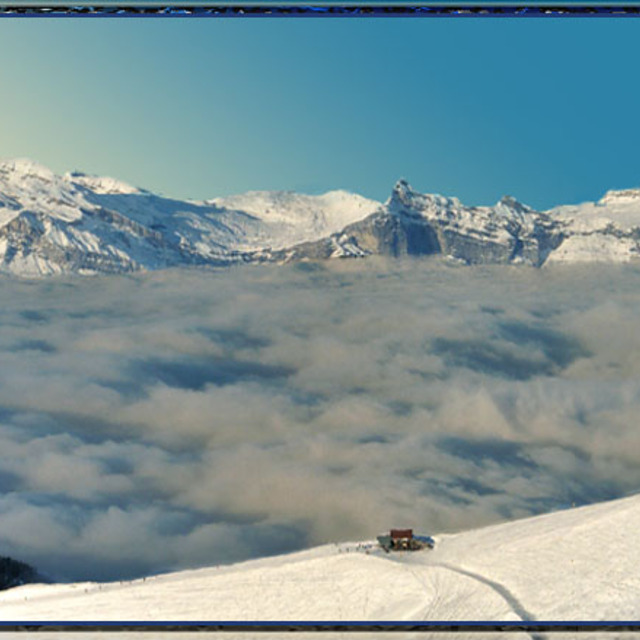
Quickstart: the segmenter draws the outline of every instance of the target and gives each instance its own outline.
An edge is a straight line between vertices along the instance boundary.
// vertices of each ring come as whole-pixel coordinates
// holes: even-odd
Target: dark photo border
[[[49,2],[30,1],[10,2],[0,0],[0,18],[268,18],[358,18],[509,18],[640,18],[640,1],[617,4],[582,2],[492,2],[474,1],[464,3],[443,1],[406,4],[402,2],[362,2],[340,3],[318,1],[314,2],[189,2],[185,3],[129,2],[125,0],[103,0],[95,5],[86,0],[71,3],[53,0]],[[640,632],[640,621],[525,621],[204,621],[44,621],[40,622],[0,621],[0,634],[10,632],[42,633],[53,632],[141,632],[321,632],[326,633],[365,632],[488,633],[531,633],[549,633]]]
[[[457,18],[476,18],[480,17],[497,18],[530,18],[623,17],[627,18],[640,16],[640,3],[610,4],[598,4],[571,2],[550,3],[538,2],[496,3],[470,2],[465,3],[449,2],[404,4],[400,3],[354,3],[336,4],[322,1],[313,3],[248,2],[178,3],[104,2],[89,4],[85,1],[69,4],[55,1],[47,3],[11,2],[0,2],[0,17],[141,17],[246,18],[255,17],[296,18],[391,18],[395,17],[428,18],[438,17]]]

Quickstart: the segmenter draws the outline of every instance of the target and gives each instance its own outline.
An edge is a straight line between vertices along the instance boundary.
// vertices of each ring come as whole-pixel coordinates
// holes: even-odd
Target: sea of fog
[[[423,533],[454,531],[629,494],[640,490],[640,266],[581,266],[534,269],[525,267],[465,267],[434,260],[387,261],[374,259],[211,271],[181,270],[126,276],[0,281],[0,555],[16,557],[58,580],[123,579],[182,568],[220,564],[337,541],[367,539],[391,527],[411,527]]]

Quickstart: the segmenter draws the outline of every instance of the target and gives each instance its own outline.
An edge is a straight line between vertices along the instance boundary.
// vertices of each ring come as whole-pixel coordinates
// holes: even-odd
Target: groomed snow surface
[[[0,620],[40,621],[73,620],[222,620],[259,621],[451,620],[640,620],[640,546],[636,540],[640,529],[640,495],[605,503],[572,509],[462,533],[437,536],[434,550],[386,553],[371,541],[332,544],[293,554],[230,565],[173,573],[128,582],[28,585],[0,593]]]

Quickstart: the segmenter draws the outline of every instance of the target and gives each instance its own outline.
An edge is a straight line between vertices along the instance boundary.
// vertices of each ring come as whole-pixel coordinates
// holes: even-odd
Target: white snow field
[[[0,620],[27,621],[198,620],[283,621],[512,620],[568,621],[575,620],[640,620],[640,545],[636,542],[640,525],[640,495],[595,505],[571,509],[461,533],[435,536],[436,544],[433,550],[385,553],[372,542],[331,544],[297,553],[224,566],[179,572],[126,582],[28,585],[0,593]]]

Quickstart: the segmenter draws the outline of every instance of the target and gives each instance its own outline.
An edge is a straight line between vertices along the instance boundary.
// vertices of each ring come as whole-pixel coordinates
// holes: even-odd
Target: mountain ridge
[[[493,206],[467,206],[455,197],[416,192],[405,179],[398,180],[384,204],[341,189],[314,196],[288,191],[257,191],[205,200],[179,200],[162,196],[113,178],[88,175],[78,170],[59,176],[46,167],[28,159],[0,161],[0,272],[30,277],[60,274],[124,273],[184,266],[224,266],[241,263],[274,263],[381,255],[390,257],[439,255],[464,264],[524,264],[536,267],[556,263],[595,262],[629,262],[640,256],[640,189],[609,190],[598,202],[559,206],[539,212],[511,196],[504,196]]]

